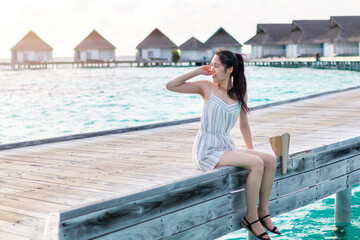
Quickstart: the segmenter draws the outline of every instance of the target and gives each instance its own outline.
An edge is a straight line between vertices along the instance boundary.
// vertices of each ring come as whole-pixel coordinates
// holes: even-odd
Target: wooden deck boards
[[[0,194],[0,239],[41,239],[47,214],[54,212],[77,207],[137,192],[202,174],[193,164],[191,158],[192,145],[199,126],[199,122],[126,133],[13,149],[0,151],[0,181],[1,185]],[[326,95],[319,97],[253,111],[249,116],[255,148],[267,152],[272,152],[268,142],[269,137],[281,134],[286,131],[291,134],[290,153],[298,152],[355,137],[360,136],[360,88],[349,91]],[[237,124],[231,133],[238,147],[245,147]]]

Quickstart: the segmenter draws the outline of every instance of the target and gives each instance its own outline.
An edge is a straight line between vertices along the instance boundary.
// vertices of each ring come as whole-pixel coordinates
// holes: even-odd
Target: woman
[[[274,179],[276,168],[276,161],[275,156],[253,150],[253,147],[250,128],[247,116],[249,109],[247,105],[247,100],[246,79],[244,73],[244,60],[240,54],[235,54],[231,51],[218,49],[215,54],[211,62],[211,65],[203,66],[180,76],[167,83],[167,89],[175,92],[200,94],[204,101],[201,122],[201,128],[194,143],[193,152],[193,159],[198,168],[204,171],[214,169],[215,167],[230,166],[244,167],[250,170],[246,183],[246,192],[247,212],[241,224],[255,235],[258,239],[270,239],[263,226],[273,233],[280,234],[278,230],[272,223],[269,213],[269,201]],[[247,149],[236,149],[233,140],[228,134],[235,124],[239,116],[240,129]],[[186,82],[190,79],[199,75],[212,76],[214,82],[206,81],[202,81]],[[257,204],[259,195],[260,197],[259,207],[257,209]]]

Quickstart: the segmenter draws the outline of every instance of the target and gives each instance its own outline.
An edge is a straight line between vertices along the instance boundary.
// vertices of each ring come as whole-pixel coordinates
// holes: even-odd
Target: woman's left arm
[[[239,125],[241,133],[242,133],[243,139],[248,150],[249,149],[253,149],[253,146],[251,132],[247,114],[242,108],[239,116]],[[244,98],[244,100],[247,104],[247,92]]]

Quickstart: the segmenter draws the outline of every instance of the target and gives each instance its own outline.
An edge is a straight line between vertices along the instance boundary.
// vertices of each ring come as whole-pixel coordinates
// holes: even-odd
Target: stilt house
[[[74,60],[77,62],[101,61],[111,61],[115,60],[115,47],[95,30],[93,30],[80,44],[75,47],[75,53]]]
[[[140,42],[136,48],[137,50],[137,60],[140,61],[163,60],[172,61],[172,49],[176,49],[177,45],[174,43],[164,34],[157,28],[156,28],[141,42]]]
[[[194,37],[191,38],[179,46],[179,48],[181,51],[181,60],[205,60],[207,55],[207,49],[204,43],[203,43]]]
[[[360,30],[360,16],[332,16],[330,19],[329,30],[325,33],[317,38],[316,42],[324,44],[324,56],[328,57],[335,56],[348,56],[359,55],[359,40],[356,35]]]
[[[11,49],[11,61],[13,64],[18,63],[41,63],[50,62],[54,60],[52,54],[53,48],[43,40],[31,30]]]
[[[257,24],[257,31],[256,35],[243,44],[251,45],[251,58],[279,57],[283,57],[286,56],[286,49],[284,44],[279,44],[278,41],[291,33],[291,24]]]
[[[329,30],[329,20],[293,20],[291,28],[291,33],[286,36],[277,43],[286,45],[286,57],[292,58],[295,57],[301,57],[314,56],[315,53],[318,53],[322,57],[324,52],[323,48],[323,44],[316,42],[316,39],[321,35],[325,33]]]
[[[225,48],[229,50],[237,53],[241,53],[241,51],[242,45],[223,28],[221,27],[204,43],[207,49],[207,58],[211,58],[214,54],[216,49],[221,48]]]

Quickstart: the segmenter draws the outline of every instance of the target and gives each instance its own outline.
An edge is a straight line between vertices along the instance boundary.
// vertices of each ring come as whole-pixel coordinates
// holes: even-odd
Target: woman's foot
[[[259,219],[262,225],[269,231],[276,234],[281,234],[277,227],[273,225],[271,218],[269,213],[265,211],[258,211]]]
[[[267,234],[265,230],[261,224],[259,219],[257,218],[252,218],[248,216],[245,216],[243,222],[242,220],[241,225],[249,231],[253,233],[252,234],[259,239],[267,240],[270,239],[269,235]]]

